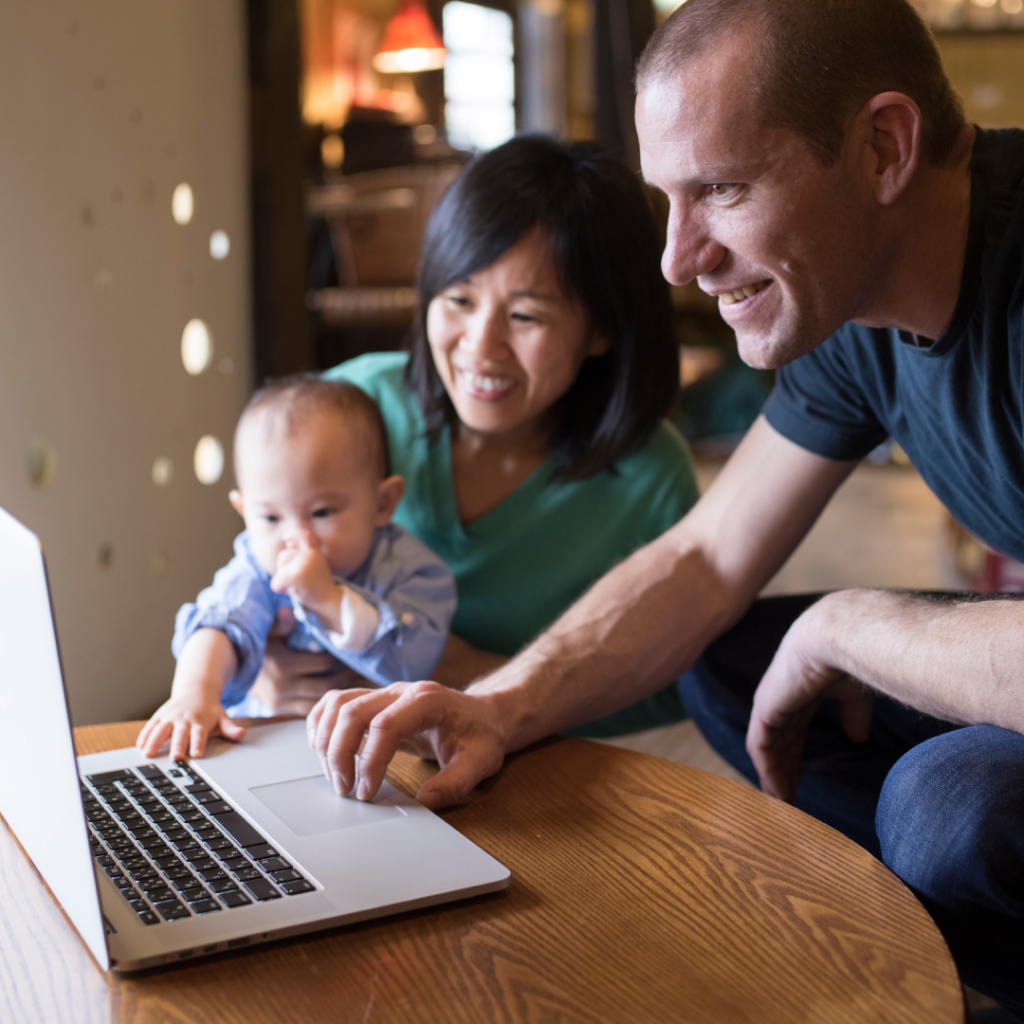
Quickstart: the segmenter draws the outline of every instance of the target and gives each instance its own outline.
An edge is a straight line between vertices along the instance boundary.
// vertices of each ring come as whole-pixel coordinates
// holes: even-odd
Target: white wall
[[[175,609],[199,590],[226,559],[239,522],[226,501],[231,468],[215,486],[200,485],[192,470],[192,452],[200,435],[215,434],[227,447],[251,382],[244,5],[238,0],[4,0],[0,5],[0,504],[40,534],[47,552],[60,638],[75,724],[144,716],[168,690],[174,667],[169,648]],[[196,378],[185,373],[180,356],[181,329],[194,316],[209,323],[216,347],[212,368]],[[46,487],[33,487],[25,467],[31,439],[44,438],[55,454],[55,473]],[[178,182],[190,182],[196,198],[195,217],[186,227],[171,219],[171,195]],[[172,459],[175,473],[169,487],[154,486],[150,468],[158,455]],[[226,260],[211,259],[208,238],[215,229],[227,231],[232,247]],[[104,545],[113,553],[103,566]]]

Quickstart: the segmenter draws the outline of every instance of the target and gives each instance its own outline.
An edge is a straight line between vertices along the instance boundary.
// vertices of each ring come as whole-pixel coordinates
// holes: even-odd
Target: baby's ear
[[[233,489],[229,494],[229,501],[238,514],[244,517],[244,505],[242,495],[237,489]]]
[[[392,475],[380,482],[378,492],[378,512],[376,526],[386,525],[391,519],[403,494],[405,488],[404,479],[398,475]]]

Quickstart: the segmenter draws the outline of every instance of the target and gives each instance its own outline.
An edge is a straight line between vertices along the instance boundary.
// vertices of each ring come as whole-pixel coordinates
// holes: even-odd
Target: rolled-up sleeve
[[[278,603],[267,578],[253,558],[244,534],[235,540],[235,554],[230,562],[216,573],[212,584],[201,592],[195,602],[183,605],[177,614],[172,649],[176,659],[187,641],[199,628],[213,628],[224,632],[232,642],[238,661],[238,670],[223,694],[222,702],[227,708],[239,702],[253,685],[262,665],[267,635],[276,617]]]

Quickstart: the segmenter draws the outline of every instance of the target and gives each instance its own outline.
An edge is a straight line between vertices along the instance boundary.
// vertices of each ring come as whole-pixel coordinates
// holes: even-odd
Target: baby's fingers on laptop
[[[185,758],[188,753],[189,749],[191,726],[187,721],[177,721],[174,725],[170,746],[170,756],[172,760],[179,760]]]
[[[220,734],[227,739],[236,742],[242,740],[246,734],[246,728],[237,723],[229,716],[225,714],[220,716],[217,727]]]
[[[170,735],[173,727],[171,723],[161,720],[154,715],[144,726],[137,740],[137,747],[146,757],[155,757]]]

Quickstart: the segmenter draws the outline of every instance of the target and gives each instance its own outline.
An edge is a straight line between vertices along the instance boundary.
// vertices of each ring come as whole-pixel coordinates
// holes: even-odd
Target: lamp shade
[[[400,8],[387,24],[382,41],[373,60],[373,66],[377,71],[385,73],[407,73],[441,68],[444,64],[446,53],[443,41],[428,13],[418,0],[402,0]]]

